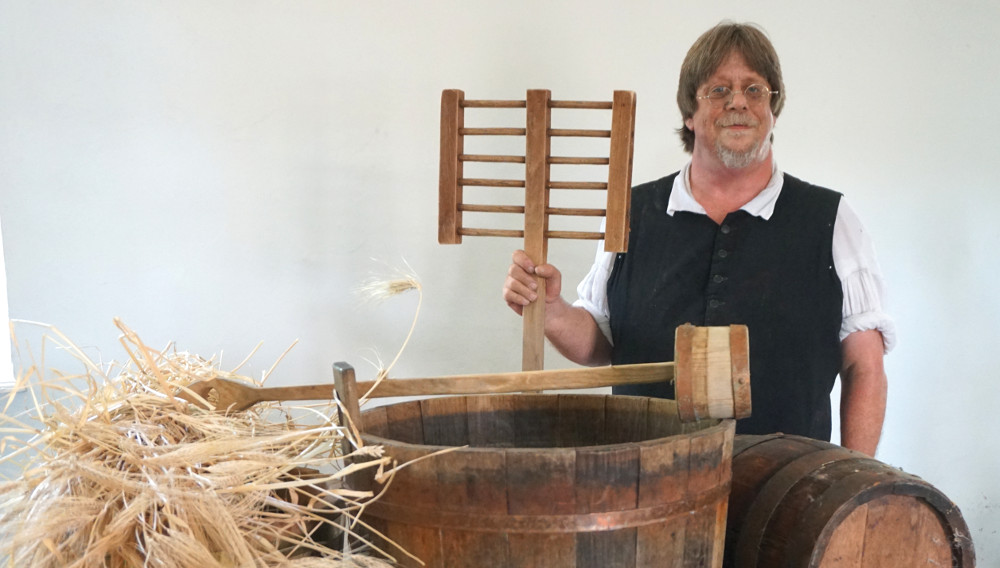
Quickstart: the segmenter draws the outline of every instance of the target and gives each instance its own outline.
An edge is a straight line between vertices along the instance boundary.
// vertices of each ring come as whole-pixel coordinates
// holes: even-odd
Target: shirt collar
[[[767,186],[750,201],[743,205],[740,209],[752,215],[768,221],[772,214],[783,185],[783,172],[778,168],[777,163],[773,162],[772,174]],[[705,215],[707,214],[702,205],[696,201],[691,192],[689,182],[691,162],[689,161],[680,173],[675,178],[667,207],[667,214],[671,216],[678,211],[685,211]]]

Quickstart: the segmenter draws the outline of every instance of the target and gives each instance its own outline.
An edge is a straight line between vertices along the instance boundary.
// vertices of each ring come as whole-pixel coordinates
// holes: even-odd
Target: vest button
[[[714,299],[713,299],[709,301],[709,308],[714,309],[719,308],[722,304],[722,302],[718,300]]]
[[[713,276],[713,282],[718,283],[722,283],[725,279],[726,278],[718,274]]]
[[[725,258],[728,256],[728,252],[727,251],[723,249],[718,251],[718,256],[721,258]]]
[[[728,234],[731,232],[731,228],[728,224],[724,224],[720,227],[720,231],[724,234]]]

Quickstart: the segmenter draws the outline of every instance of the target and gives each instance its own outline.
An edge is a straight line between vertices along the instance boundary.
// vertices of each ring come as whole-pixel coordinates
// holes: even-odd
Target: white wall
[[[278,367],[276,383],[329,381],[331,362],[346,359],[370,377],[369,357],[393,358],[410,324],[417,297],[401,297],[379,306],[361,304],[352,290],[370,275],[408,261],[424,283],[424,300],[415,335],[393,374],[400,377],[519,369],[521,322],[503,305],[498,293],[515,239],[468,239],[459,247],[436,244],[439,96],[443,88],[462,88],[472,98],[518,99],[530,88],[550,88],[555,99],[609,100],[614,88],[638,92],[634,181],[646,181],[677,169],[685,158],[672,131],[680,123],[674,100],[677,71],[686,49],[700,33],[723,18],[756,21],[768,30],[782,58],[789,101],[776,127],[776,156],[783,168],[801,177],[845,192],[874,237],[889,284],[901,344],[886,360],[891,383],[887,423],[878,458],[928,479],[958,503],[973,531],[982,567],[1000,559],[1000,451],[993,411],[1000,400],[1000,378],[991,357],[1000,342],[1000,302],[996,295],[1000,164],[997,153],[1000,44],[994,30],[1000,11],[995,1],[710,2],[392,2],[0,1],[0,205],[12,317],[50,322],[104,360],[123,357],[111,319],[118,315],[154,347],[176,339],[179,348],[236,363],[261,340],[256,369],[265,370],[296,337],[302,341]],[[554,242],[549,256],[574,283],[585,271],[594,248],[589,242]],[[569,365],[550,351],[548,368]]]

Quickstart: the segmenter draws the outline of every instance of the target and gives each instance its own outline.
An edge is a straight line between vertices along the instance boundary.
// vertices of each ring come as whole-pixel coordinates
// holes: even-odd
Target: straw
[[[409,265],[404,262],[406,269],[397,268],[393,270],[394,274],[390,277],[373,277],[369,279],[356,290],[359,295],[367,301],[380,302],[408,291],[416,290],[418,297],[413,319],[408,332],[401,346],[393,360],[387,365],[379,365],[377,376],[371,388],[360,396],[359,403],[363,405],[370,399],[370,395],[388,375],[390,371],[399,359],[410,340],[416,327],[423,298],[423,292],[419,279]]]
[[[38,359],[31,356],[17,383],[31,405],[22,414],[7,414],[13,406],[13,393],[0,420],[0,466],[20,471],[19,477],[0,483],[0,554],[11,566],[54,567],[249,567],[388,566],[393,554],[373,546],[354,529],[366,525],[356,518],[359,510],[377,495],[344,487],[345,475],[389,476],[397,465],[337,422],[335,401],[324,408],[260,404],[247,411],[226,414],[202,409],[172,395],[195,380],[220,376],[255,384],[253,380],[217,368],[214,361],[184,352],[152,349],[117,319],[128,362],[103,369],[55,328],[47,325]],[[54,348],[75,356],[84,370],[75,374],[45,368],[45,350]],[[348,456],[339,455],[345,439],[357,450]],[[345,458],[365,458],[344,467]]]

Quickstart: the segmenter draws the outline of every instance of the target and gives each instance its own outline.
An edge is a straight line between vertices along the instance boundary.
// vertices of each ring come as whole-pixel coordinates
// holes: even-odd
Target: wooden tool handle
[[[563,389],[590,388],[615,385],[648,383],[672,380],[674,368],[673,362],[665,362],[561,370],[541,370],[490,374],[460,375],[442,377],[358,382],[356,388],[360,396],[375,388],[368,396],[377,397],[432,395],[486,394]]]
[[[321,384],[317,385],[278,387],[255,388],[255,394],[256,402],[271,401],[296,401],[319,400],[328,400],[333,398],[334,389],[334,385],[328,384]]]
[[[551,127],[550,92],[546,90],[529,90],[527,96],[525,193],[524,236],[524,250],[535,266],[547,263],[547,245],[548,217],[545,212],[549,204],[549,177],[550,139],[547,133]],[[522,371],[536,371],[544,369],[544,350],[545,338],[544,331],[546,288],[546,281],[535,275],[537,299],[523,308]]]

